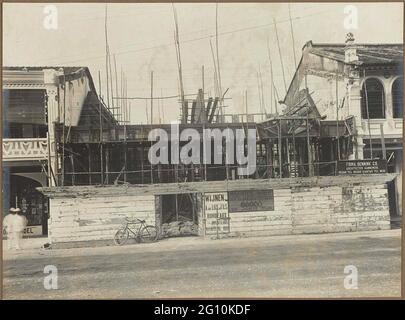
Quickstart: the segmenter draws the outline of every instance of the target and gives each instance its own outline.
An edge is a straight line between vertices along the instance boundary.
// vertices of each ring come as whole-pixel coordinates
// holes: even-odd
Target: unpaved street
[[[137,244],[120,247],[101,247],[91,248],[42,250],[34,246],[21,252],[4,254],[4,299],[39,298],[117,298],[222,297],[299,297],[400,296],[400,252],[401,230],[382,231],[315,235],[305,235],[216,240],[193,238],[175,238],[151,244]],[[45,290],[43,285],[45,265],[55,265],[58,270],[58,290]],[[358,274],[358,289],[349,290],[344,288],[344,268],[349,265],[357,266]]]

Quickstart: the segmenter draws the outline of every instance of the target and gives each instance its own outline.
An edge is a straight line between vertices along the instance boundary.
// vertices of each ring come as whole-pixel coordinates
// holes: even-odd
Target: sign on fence
[[[375,160],[358,160],[338,161],[338,175],[344,175],[365,174],[379,174],[387,172],[387,161],[382,159]]]
[[[204,193],[204,199],[205,219],[206,217],[205,226],[205,234],[210,235],[228,233],[230,232],[229,225],[228,200],[228,192],[223,192],[221,193]]]
[[[274,198],[273,189],[267,190],[256,190],[236,191],[232,191],[228,192],[229,198],[229,212],[233,213],[236,212],[243,212],[266,211],[274,211]]]

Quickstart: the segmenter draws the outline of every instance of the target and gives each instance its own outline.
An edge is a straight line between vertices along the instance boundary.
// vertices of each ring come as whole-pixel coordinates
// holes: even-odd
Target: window
[[[46,138],[48,130],[48,127],[45,125],[27,124],[17,123],[11,122],[13,123],[6,123],[3,127],[3,138]]]
[[[402,118],[403,116],[403,78],[401,77],[402,78],[397,78],[394,82],[392,88],[392,93],[393,113],[393,117],[396,118]]]
[[[361,95],[362,99],[361,101],[362,115],[362,119],[378,119],[385,118],[385,106],[384,91],[383,87],[381,83],[378,79],[371,78],[366,80],[363,84]]]

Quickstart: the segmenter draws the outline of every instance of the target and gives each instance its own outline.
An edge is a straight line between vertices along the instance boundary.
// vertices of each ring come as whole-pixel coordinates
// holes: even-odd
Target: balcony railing
[[[13,138],[11,139],[3,139],[2,144],[2,155],[3,161],[23,161],[42,160],[46,160],[48,156],[48,143],[47,138]]]

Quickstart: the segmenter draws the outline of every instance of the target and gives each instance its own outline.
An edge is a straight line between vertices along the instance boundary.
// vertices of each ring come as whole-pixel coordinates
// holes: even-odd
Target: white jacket
[[[27,225],[27,221],[26,217],[21,215],[15,214],[10,214],[6,215],[3,221],[3,225],[6,229],[7,233],[16,232],[22,232],[26,226]]]

